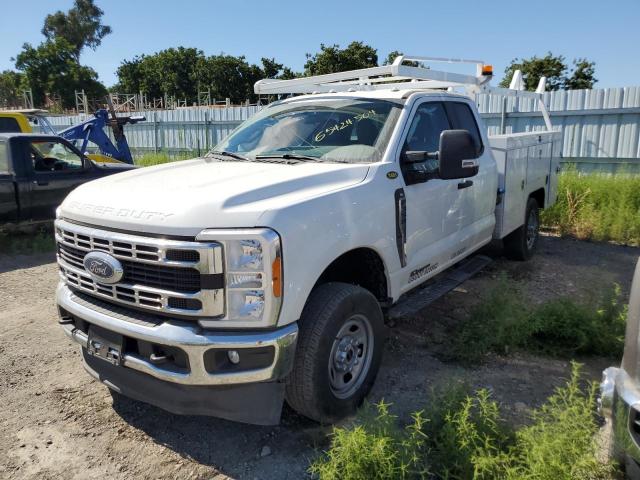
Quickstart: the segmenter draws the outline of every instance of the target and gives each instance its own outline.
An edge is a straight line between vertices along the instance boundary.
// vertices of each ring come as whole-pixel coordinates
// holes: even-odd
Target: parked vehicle
[[[61,323],[67,335],[81,345],[86,370],[114,391],[177,413],[211,415],[249,423],[277,424],[284,399],[298,412],[319,422],[332,422],[355,411],[373,385],[381,360],[385,335],[384,316],[408,305],[421,307],[437,293],[441,295],[484,262],[464,261],[494,238],[503,239],[511,257],[525,261],[536,250],[540,209],[555,203],[560,133],[548,130],[489,137],[470,95],[487,90],[492,68],[479,62],[475,76],[404,65],[403,61],[429,61],[423,57],[399,57],[393,65],[292,80],[262,80],[255,85],[256,93],[270,95],[303,94],[272,103],[239,127],[205,157],[126,173],[79,187],[63,202],[55,225],[61,280],[56,293]],[[412,297],[409,292],[443,272],[446,280]],[[538,94],[498,88],[500,93],[541,98]],[[467,96],[448,92],[465,87]],[[447,270],[462,263],[453,276]]]
[[[32,134],[12,133],[0,134],[0,224],[13,224],[54,219],[56,209],[71,190],[82,183],[132,168],[124,164],[96,164],[84,156],[69,142],[57,136]]]
[[[109,110],[103,109],[96,110],[93,115],[82,122],[57,132],[45,116],[49,112],[39,109],[9,110],[0,110],[0,133],[37,133],[51,135],[59,135],[74,144],[80,151],[84,155],[96,162],[103,163],[123,162],[133,165],[133,160],[124,131],[124,125],[133,124],[146,120],[144,116],[117,116],[111,102],[111,98],[106,96]],[[105,131],[107,127],[111,129],[115,145]],[[89,152],[90,143],[97,148],[99,152]]]
[[[640,354],[639,342],[640,338],[640,260],[636,266],[632,284],[627,318],[623,358],[620,367],[609,367],[603,373],[599,400],[601,412],[611,424],[612,430],[611,446],[610,453],[625,466],[626,478],[640,479],[640,370],[639,366]]]

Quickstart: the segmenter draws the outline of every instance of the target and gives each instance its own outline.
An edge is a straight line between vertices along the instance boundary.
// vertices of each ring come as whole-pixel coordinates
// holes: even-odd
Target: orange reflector
[[[482,75],[493,75],[493,69],[492,65],[483,65],[482,68]]]
[[[282,293],[282,262],[280,257],[277,257],[272,264],[272,285],[273,295],[276,297],[281,297]]]

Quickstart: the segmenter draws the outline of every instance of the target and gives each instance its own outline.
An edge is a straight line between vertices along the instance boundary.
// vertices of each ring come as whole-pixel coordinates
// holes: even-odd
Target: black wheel
[[[525,223],[516,230],[504,238],[505,253],[511,259],[524,261],[531,258],[537,246],[539,234],[539,227],[540,223],[539,216],[539,209],[537,201],[533,198],[529,198],[527,204],[525,215]]]
[[[374,383],[381,361],[385,332],[382,312],[376,298],[368,291],[360,287],[348,284],[333,282],[321,285],[312,292],[301,316],[296,357],[293,369],[287,379],[286,394],[287,403],[300,414],[322,423],[332,423],[354,412],[362,403]]]

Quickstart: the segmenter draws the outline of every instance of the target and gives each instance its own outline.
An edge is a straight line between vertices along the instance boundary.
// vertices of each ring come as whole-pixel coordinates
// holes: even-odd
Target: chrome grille
[[[124,275],[122,281],[126,283],[137,283],[179,292],[194,293],[201,289],[200,272],[193,268],[184,268],[156,265],[152,265],[139,263],[129,260],[120,260],[124,270]],[[79,249],[62,244],[58,244],[58,254],[67,261],[78,268],[84,268],[83,260],[86,252]]]
[[[201,289],[202,275],[222,275],[222,246],[214,241],[205,243],[151,238],[102,230],[78,225],[62,220],[57,220],[55,230],[61,278],[72,287],[93,295],[119,303],[155,311],[202,317],[215,317],[224,315],[224,289]],[[110,254],[121,262],[124,272],[122,280],[112,285],[101,283],[89,274],[83,264],[84,256],[91,251],[102,251]]]

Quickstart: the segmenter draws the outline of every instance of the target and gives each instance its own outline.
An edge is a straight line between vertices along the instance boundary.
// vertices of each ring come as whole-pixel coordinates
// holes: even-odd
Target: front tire
[[[540,219],[539,221],[539,207],[537,201],[533,198],[529,198],[525,212],[525,223],[513,232],[504,238],[505,253],[509,259],[524,261],[528,260],[532,257],[538,244]]]
[[[385,334],[383,315],[376,298],[368,291],[358,286],[342,283],[332,282],[321,285],[313,290],[301,316],[295,364],[287,379],[286,392],[287,403],[300,414],[321,423],[332,423],[355,412],[371,389],[380,366]]]

